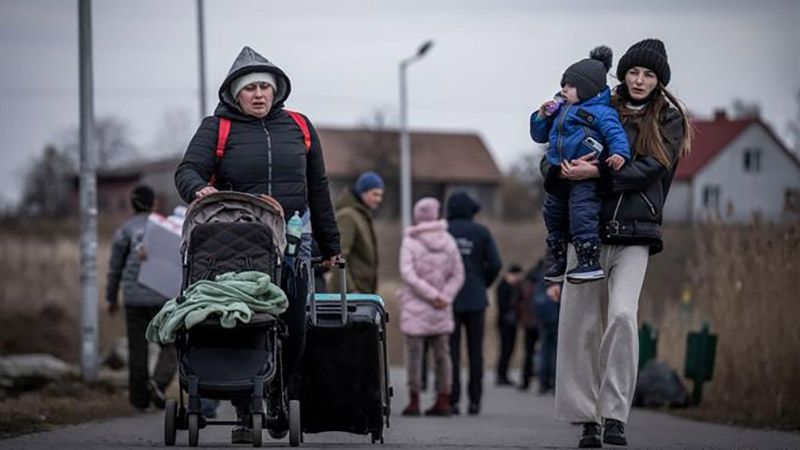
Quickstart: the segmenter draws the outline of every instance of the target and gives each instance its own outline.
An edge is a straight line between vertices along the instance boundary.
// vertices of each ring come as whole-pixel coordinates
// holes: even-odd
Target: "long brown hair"
[[[663,133],[661,120],[668,107],[674,107],[679,111],[683,125],[683,134],[678,154],[678,159],[682,158],[690,153],[693,130],[686,111],[681,102],[663,86],[659,83],[658,90],[653,99],[648,102],[641,111],[633,110],[624,106],[627,100],[617,91],[612,99],[612,104],[619,114],[622,121],[635,120],[639,122],[639,131],[632,149],[636,155],[647,156],[652,156],[667,168],[672,167],[672,161],[665,145],[666,138]]]

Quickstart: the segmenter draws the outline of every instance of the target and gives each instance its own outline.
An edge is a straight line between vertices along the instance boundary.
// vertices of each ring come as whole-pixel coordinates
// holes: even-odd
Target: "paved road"
[[[396,449],[423,448],[452,450],[467,449],[543,449],[574,448],[580,431],[578,427],[554,422],[552,418],[553,396],[542,397],[532,393],[520,393],[514,389],[489,386],[487,377],[483,412],[480,416],[461,416],[450,418],[405,418],[398,415],[406,401],[403,371],[394,369],[392,376],[396,392],[391,428],[386,431],[386,444],[380,447],[372,447],[369,437],[338,433],[325,433],[305,436],[304,449],[330,449],[377,448]],[[691,448],[714,449],[800,449],[800,434],[753,430],[695,422],[652,411],[633,410],[628,433],[632,449],[682,449]],[[162,414],[147,414],[142,416],[91,423],[0,441],[1,449],[132,449],[162,447]],[[200,432],[200,446],[206,448],[253,448],[230,444],[230,427],[210,427]],[[288,447],[288,440],[272,441],[265,432],[264,439],[266,448]],[[186,432],[179,432],[177,445],[187,446]],[[220,415],[232,417],[232,410],[226,406]],[[429,393],[425,399],[425,407],[431,401]]]

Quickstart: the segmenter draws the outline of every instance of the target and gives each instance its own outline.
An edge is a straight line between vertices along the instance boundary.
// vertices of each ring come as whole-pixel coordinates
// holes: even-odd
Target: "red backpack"
[[[215,152],[216,158],[215,167],[208,185],[215,186],[216,180],[216,174],[218,166],[224,155],[226,145],[231,125],[230,119],[220,117],[219,122],[217,144]],[[307,154],[310,150],[311,144],[311,137],[308,125],[305,119],[300,113],[290,110],[284,109],[298,126],[303,135],[304,144]]]

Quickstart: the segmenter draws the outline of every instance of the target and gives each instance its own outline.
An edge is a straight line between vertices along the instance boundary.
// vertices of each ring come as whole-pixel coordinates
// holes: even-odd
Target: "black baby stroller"
[[[197,447],[200,429],[208,425],[246,425],[251,429],[253,446],[262,446],[262,428],[280,420],[289,420],[290,444],[298,446],[300,433],[298,400],[287,406],[286,381],[283,377],[281,352],[282,338],[286,336],[285,325],[275,316],[259,312],[247,323],[239,323],[233,328],[222,328],[218,317],[211,316],[203,322],[179,332],[176,340],[180,388],[179,400],[167,400],[165,415],[165,445],[175,445],[176,429],[187,429],[189,445]],[[184,267],[182,293],[193,283],[230,272],[257,271],[269,274],[272,280],[280,280],[282,256],[286,245],[285,224],[277,206],[251,195],[232,192],[219,192],[191,203],[183,227],[181,249]],[[210,421],[201,415],[201,398],[230,400],[237,404],[237,409],[248,412],[238,421]],[[268,411],[278,411],[285,417],[278,417]],[[264,409],[265,400],[270,407]]]

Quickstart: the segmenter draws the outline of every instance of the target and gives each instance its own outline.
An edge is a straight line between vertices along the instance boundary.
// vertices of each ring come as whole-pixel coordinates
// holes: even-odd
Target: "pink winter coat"
[[[449,334],[454,330],[452,304],[464,281],[464,270],[461,256],[456,243],[447,230],[447,223],[443,219],[423,222],[407,228],[402,242],[400,254],[400,266],[401,276],[404,284],[399,296],[402,304],[400,323],[401,330],[405,335],[422,336]],[[434,305],[436,297],[444,299],[448,306],[443,309],[436,309]]]

